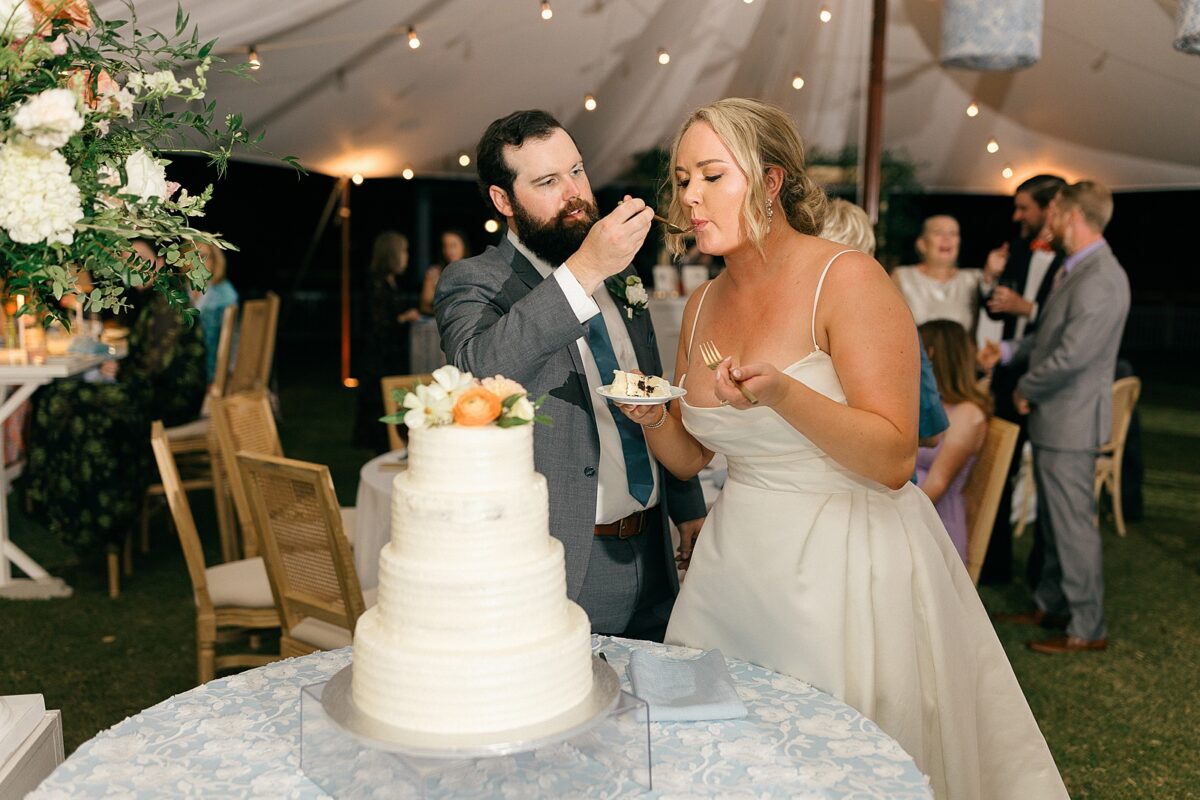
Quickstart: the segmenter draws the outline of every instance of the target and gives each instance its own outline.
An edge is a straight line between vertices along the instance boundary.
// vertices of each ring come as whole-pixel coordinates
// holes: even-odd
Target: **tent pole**
[[[887,10],[887,0],[873,0],[872,36],[867,104],[867,123],[864,165],[861,188],[864,207],[873,223],[878,223],[880,204],[884,74]]]
[[[352,386],[350,366],[351,351],[350,280],[350,198],[349,194],[350,182],[346,177],[340,178],[340,196],[339,219],[341,227],[341,378],[344,386]]]

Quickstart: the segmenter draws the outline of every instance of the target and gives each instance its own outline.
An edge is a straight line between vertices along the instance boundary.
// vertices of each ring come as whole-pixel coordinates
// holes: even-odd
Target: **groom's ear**
[[[492,184],[489,188],[489,195],[498,212],[507,218],[513,217],[513,209],[507,192],[498,186]]]

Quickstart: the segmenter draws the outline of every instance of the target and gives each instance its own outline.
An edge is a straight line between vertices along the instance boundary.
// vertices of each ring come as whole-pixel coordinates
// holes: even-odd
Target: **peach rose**
[[[82,96],[85,103],[89,108],[96,109],[103,100],[112,99],[120,89],[119,84],[103,69],[96,75],[95,88],[94,92],[92,86],[92,71],[76,69],[72,70],[67,80],[68,87],[77,92]]]
[[[515,394],[520,395],[526,394],[525,388],[516,381],[498,375],[490,378],[484,378],[482,381],[482,386],[492,392],[502,401]]]
[[[33,14],[37,31],[41,34],[50,28],[50,21],[55,19],[64,20],[79,28],[92,28],[92,22],[88,0],[27,0],[27,4]]]
[[[457,400],[453,408],[454,419],[457,424],[465,426],[479,426],[489,424],[496,420],[500,415],[502,408],[501,400],[492,392],[480,386],[475,386],[462,393]]]

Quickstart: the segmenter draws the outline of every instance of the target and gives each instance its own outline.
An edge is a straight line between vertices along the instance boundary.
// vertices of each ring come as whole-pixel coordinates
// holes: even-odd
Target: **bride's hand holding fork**
[[[787,395],[790,379],[781,371],[768,363],[754,363],[733,368],[731,357],[727,357],[720,362],[715,372],[716,378],[714,393],[721,404],[745,410],[756,406],[746,399],[738,387],[739,383],[749,389],[758,400],[757,406],[775,406]]]

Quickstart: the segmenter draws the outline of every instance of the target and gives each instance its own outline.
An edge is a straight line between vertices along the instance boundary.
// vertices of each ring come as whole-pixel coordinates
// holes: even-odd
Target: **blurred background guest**
[[[381,233],[374,240],[367,277],[365,342],[359,351],[362,356],[357,372],[360,377],[357,414],[354,432],[355,443],[382,453],[388,450],[386,427],[377,420],[384,414],[380,381],[383,376],[410,373],[410,324],[419,318],[420,289],[411,278],[409,267],[409,241],[403,234],[389,230]]]
[[[425,315],[432,316],[434,312],[433,303],[437,285],[443,269],[451,263],[470,257],[471,253],[466,234],[460,229],[452,228],[444,231],[441,235],[441,260],[438,264],[430,265],[426,271],[422,286],[419,307],[420,312]]]
[[[65,544],[81,551],[100,545],[117,548],[130,533],[153,473],[149,436],[152,421],[160,419],[168,426],[183,424],[198,417],[206,384],[204,340],[199,326],[184,324],[179,311],[170,307],[163,295],[151,288],[152,281],[127,292],[132,308],[117,319],[129,327],[128,354],[122,361],[106,361],[95,380],[61,380],[37,392],[30,438],[28,496],[34,511]],[[148,241],[133,242],[135,257],[162,267],[163,261]]]
[[[964,269],[957,266],[961,241],[959,224],[955,218],[947,215],[933,215],[925,220],[915,246],[922,262],[915,266],[899,267],[893,271],[892,277],[905,299],[918,325],[933,319],[949,319],[959,323],[966,330],[973,332],[982,292],[989,292],[1004,268],[1003,261],[995,251],[984,269]]]
[[[992,407],[990,396],[976,383],[974,346],[966,331],[959,323],[949,320],[932,320],[918,326],[922,344],[931,363],[950,426],[934,447],[919,447],[917,459],[918,485],[932,501],[964,563],[967,555],[967,516],[963,490],[975,460],[984,443]]]
[[[211,276],[203,293],[193,293],[193,305],[200,311],[200,324],[203,331],[206,350],[206,366],[208,383],[212,385],[215,375],[217,352],[223,315],[228,306],[237,306],[239,299],[236,289],[228,279],[226,257],[223,251],[207,243],[201,242],[197,247],[199,254]]]

